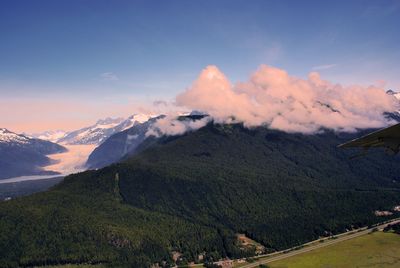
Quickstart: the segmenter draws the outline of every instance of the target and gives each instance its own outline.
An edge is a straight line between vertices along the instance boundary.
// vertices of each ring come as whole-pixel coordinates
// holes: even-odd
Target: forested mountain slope
[[[336,145],[350,138],[354,135],[348,134],[337,135],[331,132],[315,135],[290,134],[261,128],[250,130],[237,125],[213,126],[209,126],[180,138],[168,138],[162,145],[154,146],[128,161],[119,167],[121,193],[125,201],[135,206],[155,211],[161,211],[207,224],[211,221],[247,233],[258,241],[277,249],[285,247],[317,237],[325,230],[342,231],[351,224],[362,225],[374,220],[373,210],[384,208],[399,201],[400,195],[400,183],[397,179],[399,172],[399,158],[386,156],[382,151],[375,151],[366,157],[353,160],[348,159],[355,151],[348,152],[337,149]]]
[[[253,253],[239,249],[235,234],[244,233],[272,250],[276,250],[299,244],[331,232],[340,232],[352,226],[359,226],[381,221],[373,212],[379,209],[389,209],[400,203],[399,158],[386,156],[380,151],[375,151],[364,158],[349,161],[350,152],[337,149],[336,145],[361,134],[338,134],[328,131],[314,135],[290,134],[264,128],[248,129],[238,125],[216,125],[210,124],[194,132],[180,136],[151,139],[142,143],[138,154],[122,162],[97,171],[90,171],[70,176],[52,190],[0,204],[0,267],[31,264],[97,262],[135,267],[147,267],[152,263],[164,260],[172,264],[171,252],[176,251],[183,253],[183,260],[197,260],[199,254],[206,252],[206,259],[216,258],[227,255],[233,257],[243,256]]]

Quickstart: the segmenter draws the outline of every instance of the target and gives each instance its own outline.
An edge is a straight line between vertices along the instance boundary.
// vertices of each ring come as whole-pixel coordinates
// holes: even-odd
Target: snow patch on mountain
[[[44,167],[53,163],[53,161],[47,156],[50,155],[65,152],[66,148],[52,142],[29,137],[25,135],[15,133],[4,128],[0,128],[0,179],[2,179],[27,175],[40,175],[55,174],[56,172],[42,169]]]
[[[24,135],[17,134],[8,130],[4,128],[0,128],[0,143],[6,143],[10,144],[12,143],[21,144],[25,144],[29,143],[30,140],[31,139]]]
[[[53,142],[57,142],[57,141],[65,136],[67,132],[66,132],[62,130],[57,130],[53,131],[46,131],[41,133],[37,133],[31,134],[31,136],[36,138]]]
[[[61,138],[56,141],[59,143],[70,145],[90,145],[88,144],[98,145],[102,143],[109,137],[114,134],[125,130],[130,128],[136,124],[140,124],[147,121],[155,115],[140,114],[136,114],[131,116],[126,119],[122,118],[108,118],[97,121],[94,125],[74,131],[67,133]]]

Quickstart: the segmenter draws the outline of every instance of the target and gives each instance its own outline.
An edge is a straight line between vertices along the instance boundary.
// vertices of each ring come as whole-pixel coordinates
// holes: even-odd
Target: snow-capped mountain
[[[147,133],[154,125],[158,120],[166,117],[166,115],[160,115],[156,117],[153,117],[146,121],[141,123],[138,123],[123,131],[114,134],[108,138],[89,155],[86,165],[89,168],[100,168],[119,161],[125,156],[133,154],[142,148],[143,150],[143,145],[147,146],[152,142],[158,139],[158,137],[148,137]],[[180,120],[193,121],[201,119],[208,116],[207,114],[197,111],[193,111],[191,112],[180,113],[177,117]]]
[[[65,152],[67,148],[51,142],[29,137],[24,135],[15,133],[4,128],[0,128],[0,179],[17,176],[30,175],[51,174],[55,173],[50,171],[45,171],[41,168],[53,163],[46,155]]]
[[[47,131],[40,133],[35,133],[31,135],[31,136],[36,138],[53,142],[56,142],[62,138],[68,133],[62,130],[56,130],[54,131]]]
[[[62,146],[52,142],[35,138],[32,138],[22,134],[18,134],[8,130],[4,128],[0,128],[0,146],[5,147],[17,147],[21,148],[34,150],[40,153],[45,154],[52,154],[56,153],[65,152],[67,149]]]
[[[24,135],[20,135],[10,131],[4,128],[0,128],[0,144],[25,144],[29,143],[30,138]]]
[[[108,118],[97,121],[94,125],[87,127],[74,131],[67,133],[64,136],[57,140],[56,142],[70,145],[85,144],[92,144],[99,145],[112,135],[118,132],[120,132],[133,126],[147,121],[153,116],[151,115],[140,114],[136,114],[131,116],[126,119],[120,118]]]
[[[147,138],[146,134],[150,127],[160,118],[164,117],[164,115],[159,115],[161,116],[153,117],[145,121],[146,118],[142,118],[142,122],[137,121],[129,127],[110,136],[89,155],[86,165],[89,168],[98,168],[106,166],[119,160],[125,155],[133,151]]]

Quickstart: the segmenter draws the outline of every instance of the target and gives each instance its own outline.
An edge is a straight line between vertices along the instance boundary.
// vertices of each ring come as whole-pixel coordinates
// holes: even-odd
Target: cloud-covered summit
[[[370,86],[366,87],[358,85],[344,86],[323,80],[317,72],[310,73],[307,79],[303,79],[291,76],[284,70],[262,64],[251,76],[248,81],[232,84],[224,74],[215,66],[206,66],[195,82],[184,92],[176,97],[176,104],[194,110],[199,110],[208,114],[217,122],[225,123],[242,122],[248,127],[266,125],[272,128],[290,132],[314,133],[323,128],[328,128],[340,131],[353,131],[359,128],[376,128],[385,126],[389,123],[384,116],[384,112],[392,112],[398,109],[399,102],[393,97],[387,94],[383,88],[376,86]]]

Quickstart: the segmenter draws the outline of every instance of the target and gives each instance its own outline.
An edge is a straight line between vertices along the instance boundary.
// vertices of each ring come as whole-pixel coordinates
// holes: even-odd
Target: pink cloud
[[[209,114],[218,122],[242,122],[247,126],[267,125],[272,128],[290,132],[314,133],[323,127],[336,130],[353,131],[357,128],[382,127],[389,123],[383,115],[384,112],[398,109],[398,103],[393,97],[388,95],[383,88],[375,86],[364,87],[356,85],[346,86],[329,82],[322,79],[318,73],[314,72],[310,73],[308,79],[302,79],[291,76],[284,70],[265,65],[261,65],[248,81],[232,85],[225,75],[215,66],[209,66],[204,69],[191,87],[176,97],[176,104],[192,109],[204,111]]]
[[[177,111],[186,109],[206,112],[217,122],[225,123],[242,122],[248,127],[264,125],[277,129],[290,132],[315,133],[322,127],[346,131],[353,131],[357,128],[380,127],[386,126],[389,122],[383,116],[383,112],[398,110],[398,101],[393,97],[386,94],[382,83],[377,86],[364,86],[356,85],[346,86],[332,83],[321,78],[317,72],[311,72],[306,80],[289,75],[285,70],[265,65],[261,65],[250,77],[247,81],[234,84],[215,66],[207,66],[188,89],[176,97],[175,102],[179,107],[168,105],[160,101],[155,103],[125,98],[120,98],[112,100],[99,98],[87,100],[81,99],[45,98],[0,98],[0,127],[6,127],[13,131],[31,133],[54,129],[73,130],[92,124],[100,118],[109,117],[125,117],[138,112],[157,114],[165,113],[172,114]],[[206,120],[196,121],[196,124],[178,121],[173,117],[169,116],[158,122],[153,130],[157,130],[170,135],[175,135],[190,130],[194,130],[206,124]]]
[[[156,121],[154,125],[153,124],[147,132],[145,136],[154,136],[158,137],[162,135],[172,136],[177,135],[181,135],[187,132],[194,131],[200,128],[205,126],[210,121],[210,117],[205,117],[201,119],[193,121],[194,120],[179,120],[177,114],[171,114],[167,116]]]

